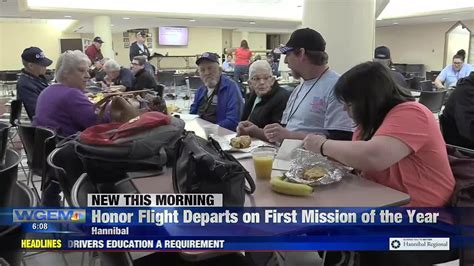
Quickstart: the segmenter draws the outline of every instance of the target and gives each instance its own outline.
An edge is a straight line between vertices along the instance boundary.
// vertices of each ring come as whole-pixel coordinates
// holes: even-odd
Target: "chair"
[[[10,124],[15,127],[19,124],[21,116],[22,107],[22,103],[21,100],[13,100],[11,101],[10,112]]]
[[[436,113],[440,112],[443,105],[445,96],[447,92],[446,90],[442,90],[440,91],[421,91],[419,102],[420,103],[424,105],[431,111],[434,113]]]
[[[41,177],[41,184],[44,185],[47,172],[47,166],[46,159],[56,145],[56,135],[54,131],[44,128],[18,124],[18,130],[25,152],[26,152],[29,170],[28,174],[27,185],[32,181],[33,188],[39,198],[39,194],[33,182],[33,176],[36,175]]]
[[[1,186],[0,187],[0,207],[5,207],[10,206],[11,198],[13,194],[13,190],[15,183],[17,180],[18,169],[18,165],[21,159],[18,153],[10,149],[6,149],[5,163],[0,171]]]
[[[421,81],[419,85],[420,86],[420,90],[423,91],[433,91],[434,87],[432,83],[432,81],[428,80],[424,80],[426,81]]]
[[[431,72],[426,72],[426,79],[431,81],[435,81],[437,77],[440,73],[440,71],[429,71]]]
[[[92,181],[90,179],[87,173],[83,173],[75,182],[71,191],[72,206],[77,208],[86,207],[87,205],[87,195],[90,193],[99,193],[99,191]]]
[[[77,180],[74,184],[71,192],[72,202],[72,206],[77,208],[86,207],[87,205],[87,195],[90,193],[97,193],[99,192],[95,185],[91,181],[86,173],[83,173]],[[101,260],[101,265],[126,266],[133,266],[133,261],[131,255],[127,252],[122,253],[114,252],[99,252],[99,257]],[[94,258],[93,254],[89,253],[89,266],[93,262]]]
[[[22,253],[19,248],[17,249],[11,247],[12,243],[19,243],[24,238],[25,234],[22,229],[22,224],[18,224],[8,227],[4,227],[0,229],[0,257],[7,261],[11,265],[20,265],[22,258]],[[32,190],[25,185],[21,182],[17,181],[11,189],[12,193],[11,203],[8,207],[22,207],[33,208],[37,206],[37,200]],[[14,246],[18,247],[18,244],[14,245]]]
[[[174,75],[174,80],[175,86],[182,86],[186,85],[186,80],[184,75]]]
[[[47,162],[52,171],[53,174],[59,182],[65,198],[70,206],[73,206],[71,195],[72,189],[75,183],[84,172],[82,161],[77,156],[75,152],[73,144],[67,144],[63,146],[55,149],[51,152],[47,158]]]
[[[420,82],[424,80],[424,78],[418,77],[414,76],[416,77],[409,78],[411,79],[406,80],[408,87],[411,90],[420,90]]]
[[[174,76],[174,72],[164,71],[163,72],[159,72],[157,75],[157,79],[159,82],[159,83],[164,85],[168,87],[170,86],[174,86],[175,84]]]
[[[0,122],[0,164],[3,165],[7,148],[7,144],[9,137],[9,131],[10,127],[8,124]]]
[[[188,78],[189,82],[189,86],[191,90],[196,90],[200,87],[204,85],[204,84],[200,78],[200,77],[191,76]]]
[[[12,100],[11,103],[10,110],[10,114],[9,121],[11,128],[9,136],[8,136],[10,143],[14,149],[20,152],[20,154],[22,153],[20,147],[16,145],[19,141],[15,141],[15,139],[18,133],[18,129],[17,127],[20,122],[22,109],[22,102],[19,100]],[[25,168],[21,162],[20,160],[20,166],[26,178],[26,176],[28,176]]]

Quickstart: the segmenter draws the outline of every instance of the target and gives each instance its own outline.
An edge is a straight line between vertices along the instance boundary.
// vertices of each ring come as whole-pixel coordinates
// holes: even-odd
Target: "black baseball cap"
[[[44,53],[40,48],[36,47],[30,47],[25,49],[21,55],[21,57],[24,61],[44,66],[48,66],[52,64],[52,60],[48,59],[44,54]]]
[[[380,46],[376,48],[374,54],[374,58],[379,59],[389,59],[391,58],[390,53],[390,51],[388,47],[384,46]]]
[[[94,38],[93,41],[94,42],[100,43],[101,44],[105,42],[101,39],[102,38],[98,36]]]
[[[204,52],[196,61],[196,65],[198,65],[204,60],[210,61],[213,62],[219,63],[219,59],[220,57],[216,53],[208,52]]]
[[[144,31],[140,31],[136,34],[138,35],[142,35],[140,36],[147,38],[145,37],[149,37],[148,33],[147,33]]]
[[[303,28],[297,30],[292,33],[289,40],[286,45],[276,49],[276,51],[285,54],[291,51],[296,49],[303,48],[308,51],[321,51],[321,52],[325,51],[326,43],[324,39],[320,33],[312,29],[308,28]]]

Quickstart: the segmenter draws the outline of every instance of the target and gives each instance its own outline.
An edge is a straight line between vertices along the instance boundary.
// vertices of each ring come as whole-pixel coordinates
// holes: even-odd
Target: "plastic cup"
[[[215,124],[211,124],[213,125],[206,125],[202,126],[203,129],[205,133],[207,139],[210,135],[218,135],[218,130],[219,126]]]
[[[256,177],[258,179],[270,179],[271,177],[273,161],[276,153],[276,149],[271,147],[258,147],[252,151],[252,155]]]

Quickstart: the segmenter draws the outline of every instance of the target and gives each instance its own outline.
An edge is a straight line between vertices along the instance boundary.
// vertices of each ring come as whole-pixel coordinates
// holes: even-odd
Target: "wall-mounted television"
[[[182,27],[159,27],[159,31],[158,44],[161,45],[180,46],[184,46],[188,45],[188,28]]]

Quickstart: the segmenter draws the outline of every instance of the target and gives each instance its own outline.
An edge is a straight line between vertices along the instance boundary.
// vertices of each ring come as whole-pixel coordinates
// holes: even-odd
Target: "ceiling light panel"
[[[276,13],[281,20],[297,21],[301,21],[302,17],[302,8],[296,7],[303,4],[304,0],[200,0],[198,4],[193,0],[154,1],[144,0],[125,1],[107,0],[93,0],[27,0],[27,4],[30,9],[35,10],[99,10],[111,12],[139,12],[163,14],[193,14],[205,16],[213,16],[220,17],[227,16],[247,18],[275,19]]]

